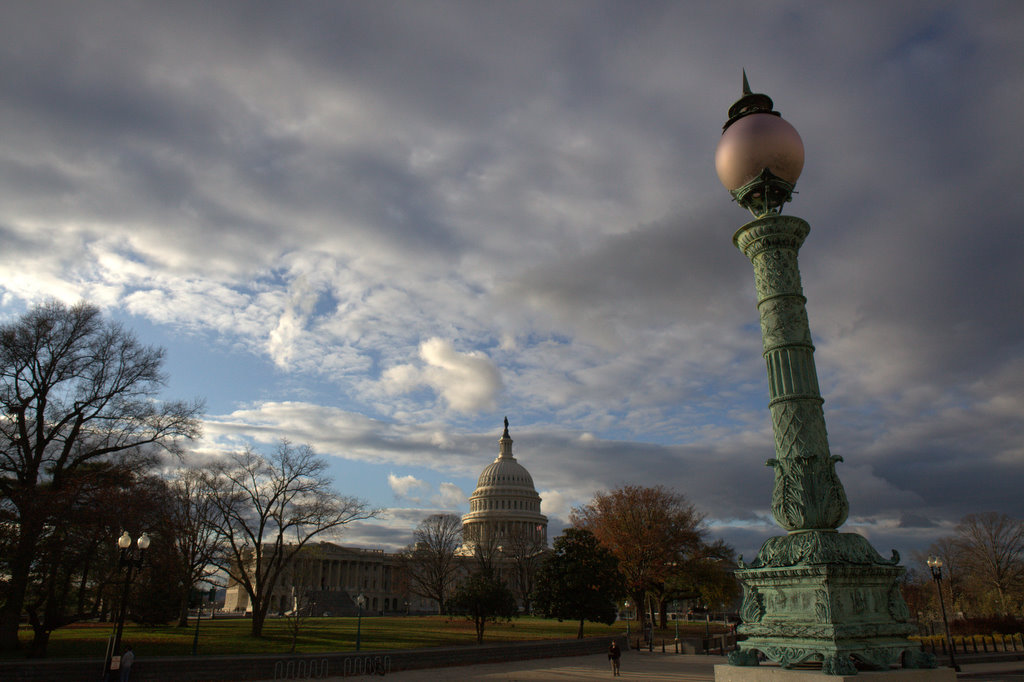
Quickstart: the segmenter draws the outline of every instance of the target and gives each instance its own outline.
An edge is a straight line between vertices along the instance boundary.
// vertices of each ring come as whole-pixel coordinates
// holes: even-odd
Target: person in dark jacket
[[[620,667],[621,651],[617,643],[613,641],[610,646],[608,653],[608,657],[611,662],[612,672],[613,670],[613,676],[620,676]]]

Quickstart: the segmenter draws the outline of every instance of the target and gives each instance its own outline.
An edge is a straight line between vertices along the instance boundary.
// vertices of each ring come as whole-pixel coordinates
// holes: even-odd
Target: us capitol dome
[[[463,533],[466,548],[471,550],[474,545],[509,549],[514,545],[547,546],[547,517],[540,513],[541,499],[535,488],[531,475],[512,455],[512,440],[509,434],[507,416],[504,421],[504,431],[499,441],[499,455],[479,476],[477,486],[469,500],[470,512],[462,517]]]

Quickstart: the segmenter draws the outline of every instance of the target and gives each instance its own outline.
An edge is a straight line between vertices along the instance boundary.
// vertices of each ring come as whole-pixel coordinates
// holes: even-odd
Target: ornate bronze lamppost
[[[935,660],[907,637],[914,629],[897,581],[904,573],[895,550],[891,559],[882,558],[862,535],[837,532],[849,514],[846,495],[835,468],[842,458],[830,454],[797,255],[811,228],[802,218],[781,215],[782,206],[790,200],[804,163],[804,147],[798,132],[774,110],[768,95],[752,93],[744,73],[742,98],[731,106],[716,153],[716,171],[736,202],[756,217],[737,231],[732,241],[752,263],[767,371],[776,455],[766,463],[775,470],[771,506],[774,519],[787,533],[767,540],[752,563],[741,562],[736,574],[744,589],[739,632],[748,636],[728,658],[732,666],[757,666],[761,655],[786,667],[819,663],[824,674],[855,675],[858,667],[879,670],[901,661],[906,668],[933,667]],[[929,679],[945,679],[936,671],[928,671]],[[735,667],[729,679],[739,679]]]

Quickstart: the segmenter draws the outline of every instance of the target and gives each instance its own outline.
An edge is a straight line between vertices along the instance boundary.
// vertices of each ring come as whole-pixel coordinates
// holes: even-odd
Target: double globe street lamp
[[[134,572],[142,567],[144,553],[150,545],[151,540],[146,532],[142,533],[135,542],[134,549],[132,539],[128,532],[124,531],[117,541],[120,552],[118,567],[125,570],[125,578],[113,638],[107,650],[104,669],[108,674],[120,667],[120,651],[123,628],[126,615],[129,592]]]

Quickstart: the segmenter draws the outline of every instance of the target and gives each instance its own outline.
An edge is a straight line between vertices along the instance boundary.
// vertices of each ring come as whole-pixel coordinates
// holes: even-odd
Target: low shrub
[[[1024,630],[1024,622],[1012,616],[990,616],[974,618],[957,619],[950,622],[950,630],[953,635],[991,634],[1013,634]]]

